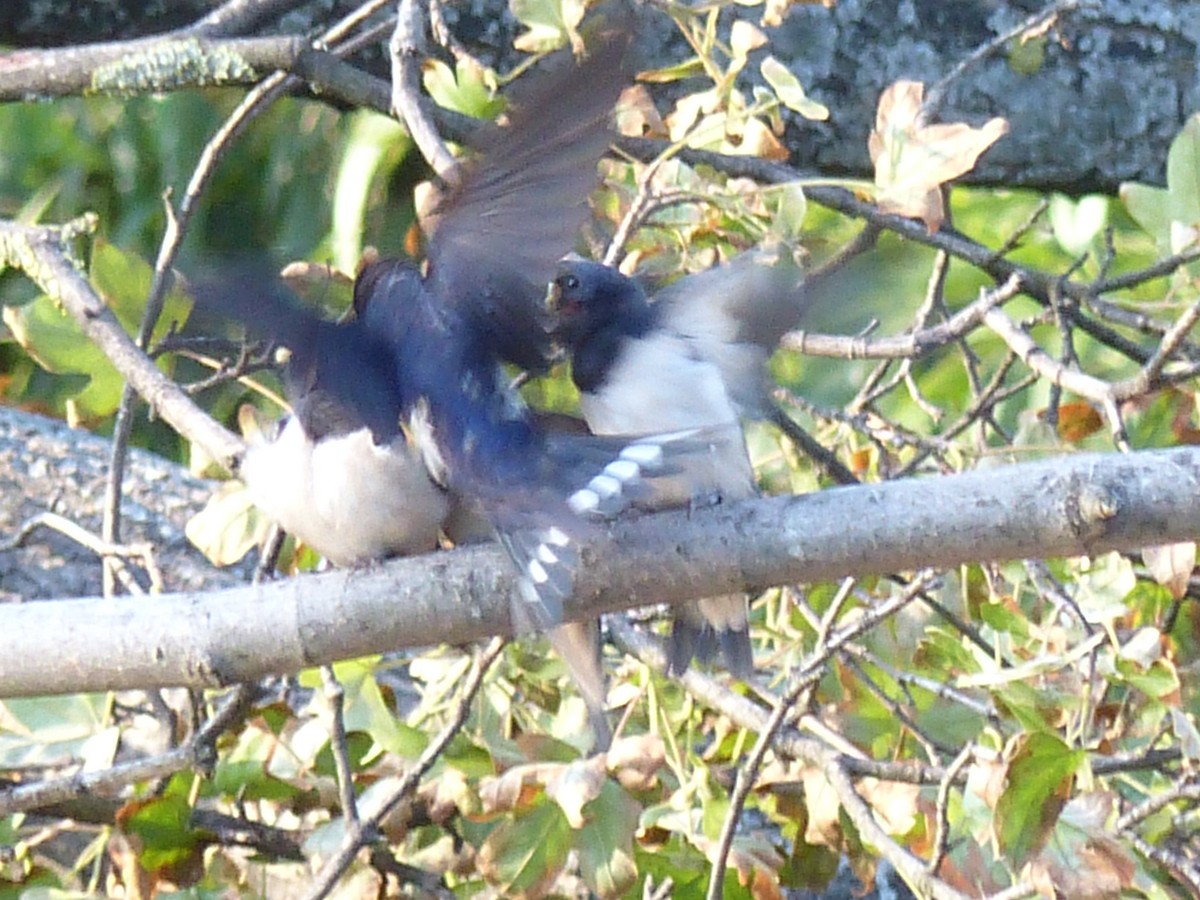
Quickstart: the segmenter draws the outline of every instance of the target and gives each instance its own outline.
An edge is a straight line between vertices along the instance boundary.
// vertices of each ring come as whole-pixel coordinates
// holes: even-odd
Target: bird
[[[378,444],[366,424],[319,388],[311,369],[304,379],[289,365],[284,379],[292,411],[268,428],[251,435],[238,472],[252,502],[274,523],[339,567],[353,567],[390,557],[433,551],[453,506],[447,492],[433,480],[419,455],[403,433]]]
[[[608,116],[629,76],[622,61],[630,35],[618,25],[579,66],[551,71],[512,106],[507,128],[484,126],[470,142],[475,156],[453,175],[430,220],[423,267],[408,258],[369,261],[355,280],[353,320],[338,325],[272,291],[225,293],[210,304],[216,312],[241,321],[249,331],[289,348],[298,371],[314,371],[322,393],[369,432],[374,447],[394,447],[401,438],[411,441],[435,484],[479,512],[513,561],[518,578],[510,615],[518,631],[545,631],[571,669],[588,706],[599,745],[608,743],[602,672],[591,637],[563,624],[563,602],[573,590],[579,543],[591,533],[595,519],[617,514],[639,495],[653,494],[650,481],[677,471],[681,457],[705,458],[728,435],[696,428],[625,436],[555,434],[541,427],[510,384],[503,363],[544,372],[551,352],[544,289],[588,214],[587,197],[598,182],[597,165],[609,142]]]
[[[801,271],[774,247],[744,252],[729,262],[679,279],[650,298],[639,282],[615,268],[576,257],[564,258],[548,292],[548,306],[558,315],[553,332],[571,361],[572,380],[580,392],[580,409],[590,429],[597,434],[635,433],[653,428],[670,429],[723,426],[737,429],[738,437],[711,455],[706,475],[693,465],[679,491],[660,486],[654,495],[655,506],[691,504],[706,491],[723,500],[747,499],[757,493],[754,475],[739,424],[745,419],[767,416],[771,405],[766,388],[766,363],[782,335],[797,322],[804,308]],[[747,598],[742,593],[707,598],[676,608],[668,651],[668,673],[682,673],[694,658],[709,661],[718,649],[731,673],[744,679],[754,671],[747,619]]]

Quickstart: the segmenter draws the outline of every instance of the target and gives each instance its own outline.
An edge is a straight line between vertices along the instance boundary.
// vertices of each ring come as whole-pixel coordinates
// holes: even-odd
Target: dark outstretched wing
[[[531,89],[514,101],[507,127],[485,126],[472,142],[479,155],[463,167],[460,177],[435,212],[436,224],[429,245],[429,286],[439,300],[455,306],[490,338],[495,355],[530,370],[544,370],[549,349],[543,299],[558,260],[570,249],[588,214],[587,198],[598,182],[597,165],[610,142],[609,116],[628,77],[622,62],[629,36],[621,29],[605,36],[581,65],[562,67],[539,77]]]

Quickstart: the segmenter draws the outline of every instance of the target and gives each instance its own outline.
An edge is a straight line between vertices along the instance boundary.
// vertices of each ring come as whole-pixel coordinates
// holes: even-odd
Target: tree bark
[[[109,441],[55,420],[9,408],[0,408],[0,540],[11,541],[27,522],[46,512],[56,513],[94,535],[99,535],[110,450]],[[130,454],[122,512],[126,544],[151,543],[167,591],[188,591],[242,584],[250,571],[247,566],[224,570],[215,569],[184,536],[185,523],[205,505],[215,483],[191,476],[184,469],[154,454],[135,449]],[[101,592],[101,567],[96,553],[51,527],[38,527],[19,546],[0,550],[0,600],[14,602],[97,595]],[[134,606],[138,601],[127,596],[121,601]]]
[[[1189,113],[1200,106],[1199,3],[1131,4],[1124,0],[1099,0],[1066,13],[1044,39],[1024,48],[1006,46],[965,68],[950,84],[940,118],[978,123],[995,115],[1007,117],[1013,127],[970,176],[974,182],[1072,192],[1113,192],[1126,179],[1162,183],[1167,149]],[[811,96],[830,107],[831,120],[820,124],[793,117],[787,138],[794,165],[827,175],[870,177],[866,144],[880,91],[899,78],[939,82],[977,48],[997,38],[1043,6],[1039,3],[984,0],[842,0],[834,5],[802,4],[791,7],[780,26],[766,29],[771,43],[753,54],[744,78],[757,78],[757,64],[768,51],[790,65]],[[149,4],[103,0],[56,5],[13,0],[0,8],[0,42],[19,47],[124,39],[166,31],[196,18],[201,4]],[[518,60],[511,39],[521,30],[501,0],[466,0],[447,8],[447,18],[457,37],[489,63],[508,70]],[[672,22],[658,10],[641,9],[637,45],[647,67],[686,60],[692,53]],[[296,33],[329,20],[328,4],[311,4],[256,29],[257,33]],[[721,36],[725,38],[733,15],[756,21],[762,8],[734,6],[723,14]],[[386,54],[372,53],[366,65],[379,75],[386,75]],[[691,88],[691,82],[671,87],[675,95]]]

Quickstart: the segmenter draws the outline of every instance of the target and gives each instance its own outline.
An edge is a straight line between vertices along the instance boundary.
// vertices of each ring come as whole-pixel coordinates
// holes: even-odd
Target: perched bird
[[[580,392],[580,409],[594,434],[635,433],[649,430],[723,426],[738,429],[738,437],[710,457],[707,473],[690,466],[688,481],[674,494],[663,485],[654,494],[655,505],[687,505],[706,492],[727,500],[747,499],[756,493],[754,476],[740,429],[741,418],[763,416],[768,406],[765,365],[783,333],[796,323],[802,308],[799,269],[756,250],[710,270],[679,279],[651,300],[637,281],[606,265],[579,259],[565,259],[551,286],[549,303],[559,316],[554,333],[570,357],[573,380]],[[683,672],[693,657],[708,660],[718,646],[731,672],[745,678],[754,668],[747,626],[747,598],[737,594],[708,598],[676,608],[668,656],[669,672]]]
[[[293,412],[276,423],[273,432],[252,436],[238,472],[252,501],[275,523],[338,566],[353,566],[388,557],[428,552],[435,549],[452,506],[447,492],[434,482],[419,455],[402,433],[378,444],[366,424],[319,388],[312,370],[302,379],[291,365],[286,380]]]
[[[218,311],[242,321],[249,330],[289,347],[299,371],[314,371],[321,389],[353,422],[365,424],[376,447],[393,447],[405,435],[415,443],[430,475],[454,497],[468,500],[486,519],[518,568],[520,592],[511,613],[518,629],[547,631],[579,682],[601,744],[607,741],[602,677],[593,643],[576,629],[558,630],[578,562],[577,543],[589,530],[588,519],[618,513],[634,496],[651,489],[647,479],[676,470],[672,457],[705,457],[730,435],[693,428],[635,438],[551,434],[539,426],[510,385],[501,361],[537,370],[545,367],[550,346],[544,303],[545,286],[587,215],[586,197],[597,182],[596,164],[609,142],[607,117],[627,77],[621,62],[628,36],[620,32],[602,42],[580,66],[549,73],[510,113],[508,128],[485,127],[472,143],[479,155],[461,168],[434,213],[424,271],[409,260],[380,260],[366,265],[355,283],[355,320],[336,326],[268,291],[253,299],[217,298]]]

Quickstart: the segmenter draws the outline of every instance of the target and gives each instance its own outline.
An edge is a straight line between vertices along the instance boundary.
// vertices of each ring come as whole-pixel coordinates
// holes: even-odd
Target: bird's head
[[[553,333],[557,341],[570,351],[601,331],[614,330],[640,332],[648,323],[651,310],[645,293],[637,281],[606,265],[577,258],[563,260],[548,292],[546,304],[555,317]]]

